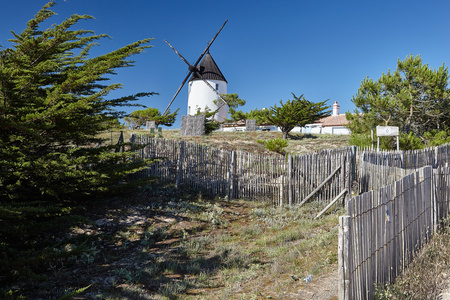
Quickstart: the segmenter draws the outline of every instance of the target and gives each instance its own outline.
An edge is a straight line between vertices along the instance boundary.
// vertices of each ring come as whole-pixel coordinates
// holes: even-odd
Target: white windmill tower
[[[169,108],[176,97],[190,76],[191,77],[189,81],[188,104],[187,115],[195,115],[199,108],[203,113],[207,107],[211,112],[219,108],[218,112],[214,117],[215,120],[222,121],[227,117],[227,107],[226,102],[220,94],[224,94],[227,93],[227,81],[216,64],[209,52],[210,47],[227,22],[227,19],[214,37],[209,43],[194,65],[190,64],[169,42],[165,41],[181,58],[189,67],[189,72],[175,94],[165,111],[163,115],[168,113]]]
[[[189,81],[188,102],[187,115],[195,115],[198,110],[204,112],[207,108],[212,111],[219,110],[214,117],[214,119],[220,122],[227,118],[227,106],[218,95],[227,93],[227,82],[214,60],[208,51],[199,65],[199,71],[193,74]]]

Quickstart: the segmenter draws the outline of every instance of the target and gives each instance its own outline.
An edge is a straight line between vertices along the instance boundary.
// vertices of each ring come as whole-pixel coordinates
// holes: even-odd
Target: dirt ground
[[[214,237],[223,236],[234,236],[233,230],[238,230],[250,223],[249,214],[250,206],[241,201],[239,204],[221,201],[220,205],[223,210],[222,217],[230,224],[226,227],[216,227],[211,231],[210,223],[179,212],[185,204],[191,210],[204,210],[205,208],[189,202],[183,203],[156,201],[153,195],[146,200],[135,199],[124,205],[113,205],[106,209],[91,210],[88,214],[92,222],[80,227],[74,228],[69,234],[72,239],[85,239],[87,247],[84,251],[50,266],[45,274],[48,278],[47,285],[34,281],[28,282],[31,299],[47,299],[56,295],[61,296],[66,291],[89,286],[84,292],[78,294],[74,299],[266,299],[338,299],[337,271],[319,275],[313,274],[313,280],[306,285],[302,277],[281,273],[278,278],[264,274],[264,270],[273,270],[269,260],[260,262],[261,268],[256,275],[237,281],[227,281],[219,275],[223,263],[215,251],[209,250],[202,254],[201,267],[210,277],[207,284],[199,284],[193,276],[178,266],[188,266],[193,264],[193,258],[183,254],[181,243],[200,239],[206,235]],[[178,294],[165,292],[166,287],[188,281],[196,283]],[[166,270],[160,274],[152,273],[156,265]],[[69,251],[75,248],[75,244],[66,244],[65,249]],[[171,271],[167,271],[174,262],[178,265]],[[167,198],[172,195],[162,195]]]

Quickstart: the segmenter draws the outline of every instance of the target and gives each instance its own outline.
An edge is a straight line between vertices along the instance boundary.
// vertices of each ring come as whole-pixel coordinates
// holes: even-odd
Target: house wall
[[[350,135],[351,133],[350,129],[347,128],[343,126],[334,126],[332,127],[323,127],[322,129],[322,133],[327,134],[345,135]]]

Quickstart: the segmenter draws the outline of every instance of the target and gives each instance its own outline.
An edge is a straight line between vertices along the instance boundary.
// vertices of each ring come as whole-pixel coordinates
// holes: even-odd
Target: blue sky
[[[292,99],[291,92],[315,102],[327,100],[330,106],[337,100],[342,113],[356,109],[350,99],[356,94],[362,80],[367,77],[377,79],[389,69],[394,70],[398,59],[403,59],[410,54],[422,56],[423,62],[435,69],[450,62],[450,1],[417,1],[413,0],[349,1],[314,0],[306,1],[229,1],[111,0],[62,0],[52,9],[59,14],[50,20],[49,24],[57,23],[74,13],[93,15],[95,20],[81,22],[79,27],[93,30],[98,34],[108,33],[112,38],[102,40],[93,54],[106,53],[140,39],[153,38],[151,50],[132,58],[137,62],[135,67],[121,70],[111,81],[125,84],[121,92],[115,92],[111,97],[146,91],[158,92],[160,95],[142,99],[139,103],[164,110],[188,72],[187,65],[164,43],[165,38],[190,62],[194,63],[226,19],[229,21],[209,50],[228,82],[228,93],[236,93],[248,103],[241,109],[247,111],[257,108],[270,107],[282,100]],[[0,0],[0,46],[9,47],[7,40],[12,37],[10,30],[20,33],[25,27],[26,23],[48,1],[34,0]],[[180,108],[180,115],[186,114],[187,96],[186,85],[170,109]],[[173,127],[179,127],[181,116]],[[135,110],[129,107],[128,112]]]

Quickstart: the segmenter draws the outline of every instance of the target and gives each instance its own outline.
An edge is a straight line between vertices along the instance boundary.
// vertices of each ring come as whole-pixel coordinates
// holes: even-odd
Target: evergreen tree
[[[326,110],[330,107],[325,105],[326,101],[315,103],[305,99],[303,95],[299,97],[292,93],[294,100],[289,100],[284,103],[280,99],[280,106],[275,105],[269,109],[265,117],[268,123],[279,126],[283,134],[283,139],[286,139],[290,131],[297,126],[303,127],[307,124],[312,123],[330,114],[330,111]]]
[[[173,113],[170,112],[170,109],[166,115],[161,115],[159,109],[150,107],[142,110],[137,110],[131,113],[128,117],[124,118],[125,121],[129,123],[131,128],[140,128],[141,126],[145,126],[147,121],[155,121],[156,126],[164,125],[169,127],[172,126],[176,119],[179,109],[178,109]]]
[[[100,193],[111,191],[121,183],[126,183],[127,176],[136,172],[148,163],[132,161],[132,152],[115,153],[113,145],[103,145],[97,134],[109,128],[125,114],[117,108],[129,105],[140,97],[149,96],[153,93],[141,93],[114,99],[105,98],[109,93],[122,87],[119,83],[107,84],[108,76],[114,74],[115,69],[133,66],[133,61],[127,59],[149,47],[150,39],[141,40],[106,54],[95,57],[89,55],[90,49],[108,35],[97,35],[88,30],[71,30],[76,23],[93,18],[86,15],[73,15],[61,22],[46,29],[39,29],[41,24],[55,14],[50,8],[56,4],[51,0],[28,22],[24,31],[19,34],[13,33],[12,48],[0,48],[0,172],[0,250],[12,241],[28,240],[27,230],[35,230],[34,226],[50,216],[64,214],[71,211],[66,206],[80,199],[89,199]],[[126,185],[120,184],[120,190]]]
[[[267,109],[263,109],[259,110],[256,108],[253,110],[248,111],[250,112],[245,113],[245,119],[255,119],[258,125],[266,125],[268,121],[266,116],[269,112],[269,110]]]
[[[409,55],[404,61],[398,60],[396,71],[384,74],[376,81],[368,78],[363,80],[357,94],[352,99],[356,107],[355,114],[346,113],[350,122],[348,126],[352,131],[352,139],[355,144],[364,145],[370,144],[370,130],[378,125],[385,126],[398,126],[401,132],[400,143],[409,148],[423,147],[424,136],[430,136],[424,133],[445,130],[449,127],[450,94],[448,87],[449,77],[447,68],[443,65],[437,70],[431,69],[428,65],[424,65],[420,56]],[[391,148],[387,139],[385,148]]]

